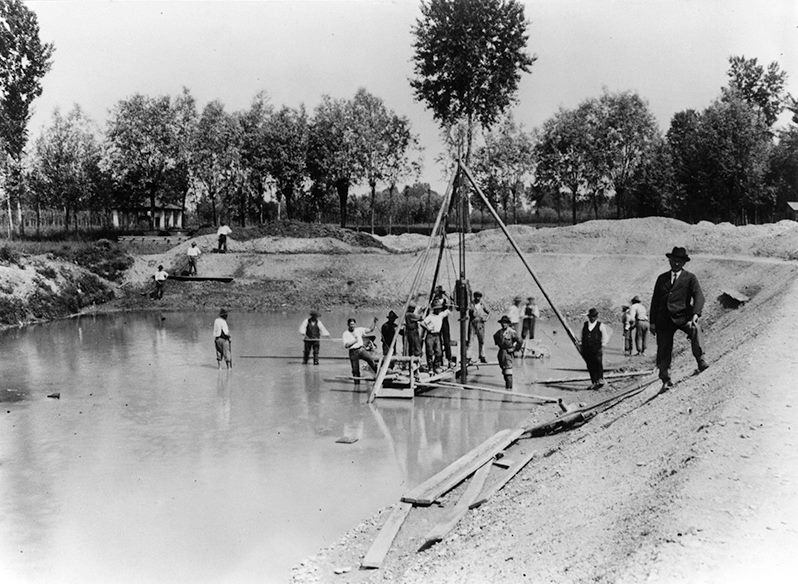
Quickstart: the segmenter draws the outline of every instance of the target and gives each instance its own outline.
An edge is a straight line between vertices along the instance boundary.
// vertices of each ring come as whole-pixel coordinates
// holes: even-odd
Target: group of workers
[[[651,332],[657,339],[656,364],[663,391],[673,386],[670,374],[674,336],[677,331],[684,331],[691,344],[691,350],[697,364],[697,372],[704,371],[709,366],[704,356],[703,337],[699,321],[706,301],[696,275],[683,268],[690,258],[685,248],[676,246],[666,255],[671,269],[661,274],[656,280],[650,306],[651,310],[650,316],[637,295],[632,298],[630,305],[622,305],[622,316],[624,352],[626,356],[632,356],[632,333],[637,355],[645,355],[647,334]],[[605,385],[603,373],[603,348],[607,345],[611,333],[608,327],[598,320],[598,309],[591,308],[582,329],[580,348],[591,378],[591,389],[598,389]]]
[[[700,372],[707,368],[699,322],[705,301],[697,276],[683,268],[690,259],[684,247],[674,247],[670,253],[666,253],[671,269],[657,277],[651,301],[651,317],[637,294],[631,299],[630,306],[622,306],[622,321],[624,333],[624,354],[631,356],[633,331],[637,355],[645,355],[647,335],[649,331],[658,338],[656,362],[663,391],[673,386],[670,374],[674,335],[679,330],[687,335]],[[449,296],[440,286],[436,286],[428,308],[412,301],[408,303],[403,326],[398,323],[399,316],[392,309],[380,329],[383,356],[387,354],[398,332],[403,338],[403,355],[420,358],[426,353],[426,370],[432,374],[442,372],[444,357],[451,368],[457,359],[452,355],[448,316],[454,307]],[[534,339],[536,321],[541,315],[533,297],[522,307],[522,297],[516,297],[512,305],[498,321],[501,327],[492,337],[498,351],[498,361],[507,389],[513,388],[513,364],[515,353],[521,350],[527,337]],[[599,320],[598,310],[592,307],[587,313],[578,344],[590,375],[592,389],[598,389],[605,385],[603,365],[603,351],[611,335],[609,327]],[[355,318],[349,319],[340,339],[348,353],[353,378],[360,380],[360,362],[364,361],[373,372],[377,372],[377,359],[374,354],[378,320],[375,316],[370,327],[358,327]],[[304,342],[302,362],[307,364],[312,357],[314,366],[319,364],[320,339],[331,335],[319,318],[319,311],[313,310],[298,328]],[[469,319],[468,345],[475,335],[478,343],[478,358],[481,363],[486,363],[484,342],[485,325],[491,311],[483,304],[483,294],[474,291],[468,311]],[[232,367],[227,311],[223,308],[214,323],[214,341],[219,369],[225,361],[228,368]]]

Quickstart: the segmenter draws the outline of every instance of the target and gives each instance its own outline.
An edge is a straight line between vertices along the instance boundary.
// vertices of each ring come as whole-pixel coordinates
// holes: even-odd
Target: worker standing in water
[[[505,384],[506,389],[513,390],[513,369],[514,355],[515,351],[520,349],[522,345],[521,339],[515,329],[511,325],[510,317],[503,315],[499,320],[501,327],[493,336],[494,342],[498,348],[498,362],[501,369]]]

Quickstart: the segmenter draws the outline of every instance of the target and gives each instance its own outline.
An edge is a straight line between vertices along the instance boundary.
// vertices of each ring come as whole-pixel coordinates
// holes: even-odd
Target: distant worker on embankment
[[[161,299],[163,296],[166,281],[169,275],[164,269],[163,265],[159,265],[156,272],[153,276],[155,283],[155,289],[153,294],[155,299]]]
[[[228,236],[232,233],[232,229],[228,226],[226,221],[222,220],[218,229],[217,228],[218,246],[217,252],[222,253],[227,253],[227,240]]]
[[[329,337],[330,333],[319,319],[320,313],[315,310],[311,310],[309,317],[303,320],[299,328],[299,332],[303,337],[303,354],[302,363],[307,364],[312,351],[314,365],[319,365],[319,360],[320,340],[321,336]]]
[[[190,246],[187,251],[188,265],[188,274],[189,276],[193,275],[196,276],[198,272],[197,271],[197,263],[198,259],[201,254],[201,249],[197,246],[196,242],[192,242]]]
[[[705,302],[705,298],[697,278],[694,274],[685,270],[684,265],[691,260],[684,247],[673,247],[672,251],[666,254],[670,264],[671,269],[657,277],[651,301],[651,331],[657,338],[657,352],[656,363],[664,390],[672,386],[670,375],[674,334],[678,330],[683,331],[690,340],[692,352],[696,360],[699,373],[709,367],[705,360],[699,321]]]

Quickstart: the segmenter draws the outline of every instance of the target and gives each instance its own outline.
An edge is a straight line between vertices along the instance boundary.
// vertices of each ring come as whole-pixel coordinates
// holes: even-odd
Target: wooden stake
[[[480,497],[473,501],[470,505],[471,509],[478,507],[499,491],[522,469],[534,458],[536,454],[534,451],[525,456],[508,469],[506,473],[502,476],[501,480],[482,493]]]

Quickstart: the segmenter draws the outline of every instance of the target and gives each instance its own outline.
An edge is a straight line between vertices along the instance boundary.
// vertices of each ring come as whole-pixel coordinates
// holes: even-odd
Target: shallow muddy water
[[[368,406],[365,393],[353,393],[351,382],[333,379],[350,373],[339,342],[322,342],[322,360],[319,366],[301,365],[301,339],[296,329],[305,314],[231,314],[229,320],[233,341],[234,370],[217,372],[211,336],[212,313],[160,313],[154,312],[84,317],[0,333],[0,391],[9,398],[0,403],[0,579],[4,582],[286,582],[290,567],[382,507],[395,503],[404,491],[415,486],[500,429],[516,425],[535,407],[471,393],[434,393],[411,401],[382,400]],[[579,364],[572,351],[557,351],[553,332],[546,341],[556,349],[552,359],[527,360],[515,369],[519,386],[539,376],[573,375],[553,368]],[[321,318],[334,337],[341,335],[347,314],[329,314]],[[476,371],[470,381],[500,385],[497,366]],[[362,324],[375,315],[364,311],[354,314]],[[359,439],[351,444],[335,443],[342,435]],[[541,417],[553,416],[554,406],[544,406]],[[535,392],[556,395],[556,390],[536,387]],[[283,359],[250,358],[246,355],[291,357]]]

